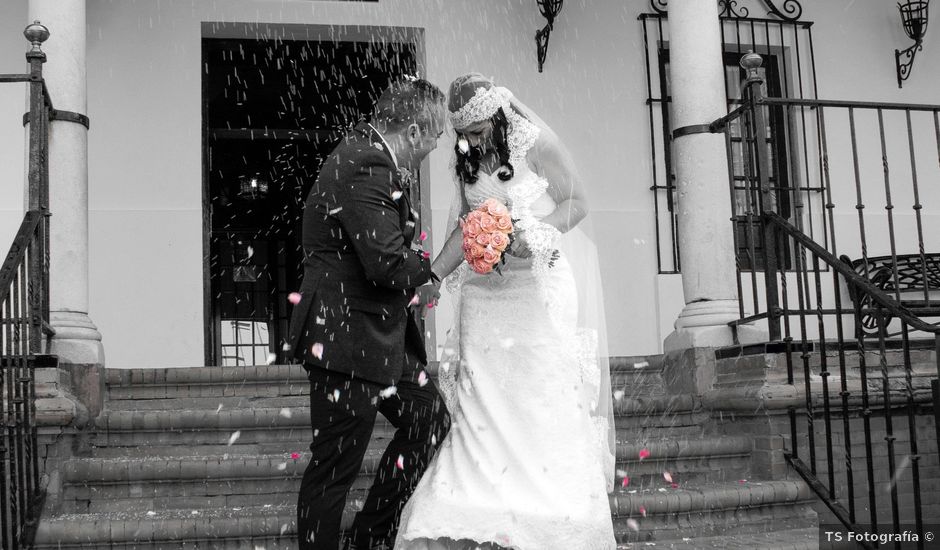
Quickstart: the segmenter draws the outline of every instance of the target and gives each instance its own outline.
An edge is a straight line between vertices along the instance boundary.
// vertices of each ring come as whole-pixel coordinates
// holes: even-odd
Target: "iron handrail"
[[[761,97],[756,100],[757,103],[763,105],[792,106],[823,107],[835,107],[865,109],[899,110],[916,111],[940,111],[940,105],[924,104],[910,104],[891,102],[868,102],[843,100],[808,99],[773,97]]]
[[[17,269],[25,257],[30,243],[43,217],[42,211],[27,211],[25,215],[9,251],[0,268],[0,304],[8,297]]]
[[[902,320],[918,330],[932,333],[936,335],[940,334],[940,327],[926,322],[879,288],[871,283],[869,279],[857,273],[850,267],[803,232],[788,222],[785,218],[774,212],[765,212],[761,214],[770,222],[811,251],[814,255],[834,269],[845,278],[847,283],[859,288],[895,317]]]

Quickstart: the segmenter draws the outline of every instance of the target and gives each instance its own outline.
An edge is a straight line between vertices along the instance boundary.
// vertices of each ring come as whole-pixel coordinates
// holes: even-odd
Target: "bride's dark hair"
[[[491,118],[493,128],[492,137],[500,167],[497,174],[501,181],[507,181],[514,176],[514,170],[509,160],[510,154],[508,141],[509,123],[504,110],[500,107]],[[464,184],[474,184],[478,178],[478,173],[483,155],[479,147],[470,147],[466,153],[460,150],[459,145],[455,142],[455,150],[457,158],[455,169],[457,175]]]

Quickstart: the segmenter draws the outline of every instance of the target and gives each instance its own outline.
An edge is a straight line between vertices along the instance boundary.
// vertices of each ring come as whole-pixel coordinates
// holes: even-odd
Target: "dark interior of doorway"
[[[303,203],[323,161],[347,129],[368,116],[379,94],[395,76],[417,73],[415,44],[382,41],[348,42],[205,38],[203,42],[203,161],[205,358],[206,364],[229,366],[264,364],[275,358],[279,363],[285,361],[281,351],[290,313],[288,294],[298,288],[302,272],[301,224]]]

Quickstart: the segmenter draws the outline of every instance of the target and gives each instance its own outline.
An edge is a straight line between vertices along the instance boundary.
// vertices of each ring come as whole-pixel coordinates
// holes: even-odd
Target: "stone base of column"
[[[53,380],[52,374],[47,377],[47,382],[50,386],[45,399],[37,399],[37,414],[43,413],[53,419],[58,417],[64,420],[69,410],[74,412],[73,422],[78,425],[93,421],[103,411],[105,392],[105,364],[104,349],[101,342],[101,335],[86,313],[57,311],[51,313],[51,324],[57,333],[52,339],[49,353],[58,357],[59,365]],[[74,400],[74,408],[66,402]]]
[[[693,348],[716,348],[735,345],[734,332],[728,323],[740,318],[739,302],[735,300],[712,300],[695,302],[686,305],[674,325],[676,330],[664,340],[664,353]],[[738,344],[767,342],[767,332],[759,327],[752,325],[743,325],[736,328]]]

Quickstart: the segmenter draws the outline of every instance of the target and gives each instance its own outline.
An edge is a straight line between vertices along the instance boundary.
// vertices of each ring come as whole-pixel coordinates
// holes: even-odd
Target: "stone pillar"
[[[38,20],[50,30],[50,37],[44,45],[47,61],[44,67],[44,76],[54,108],[66,112],[64,117],[51,122],[49,140],[49,172],[51,224],[50,261],[50,311],[51,323],[56,332],[49,352],[58,356],[61,370],[67,371],[70,389],[93,418],[101,411],[104,383],[104,353],[100,334],[88,314],[88,200],[87,127],[79,120],[86,115],[86,21],[85,0],[29,0],[29,21]]]
[[[665,352],[691,348],[724,346],[733,344],[732,332],[727,323],[740,317],[735,274],[735,254],[732,229],[727,154],[724,135],[698,132],[676,137],[673,142],[673,157],[677,176],[678,206],[678,236],[685,306],[675,323],[675,331],[665,339]],[[698,0],[669,0],[668,15],[670,30],[670,74],[674,129],[707,124],[727,114],[718,2]]]

